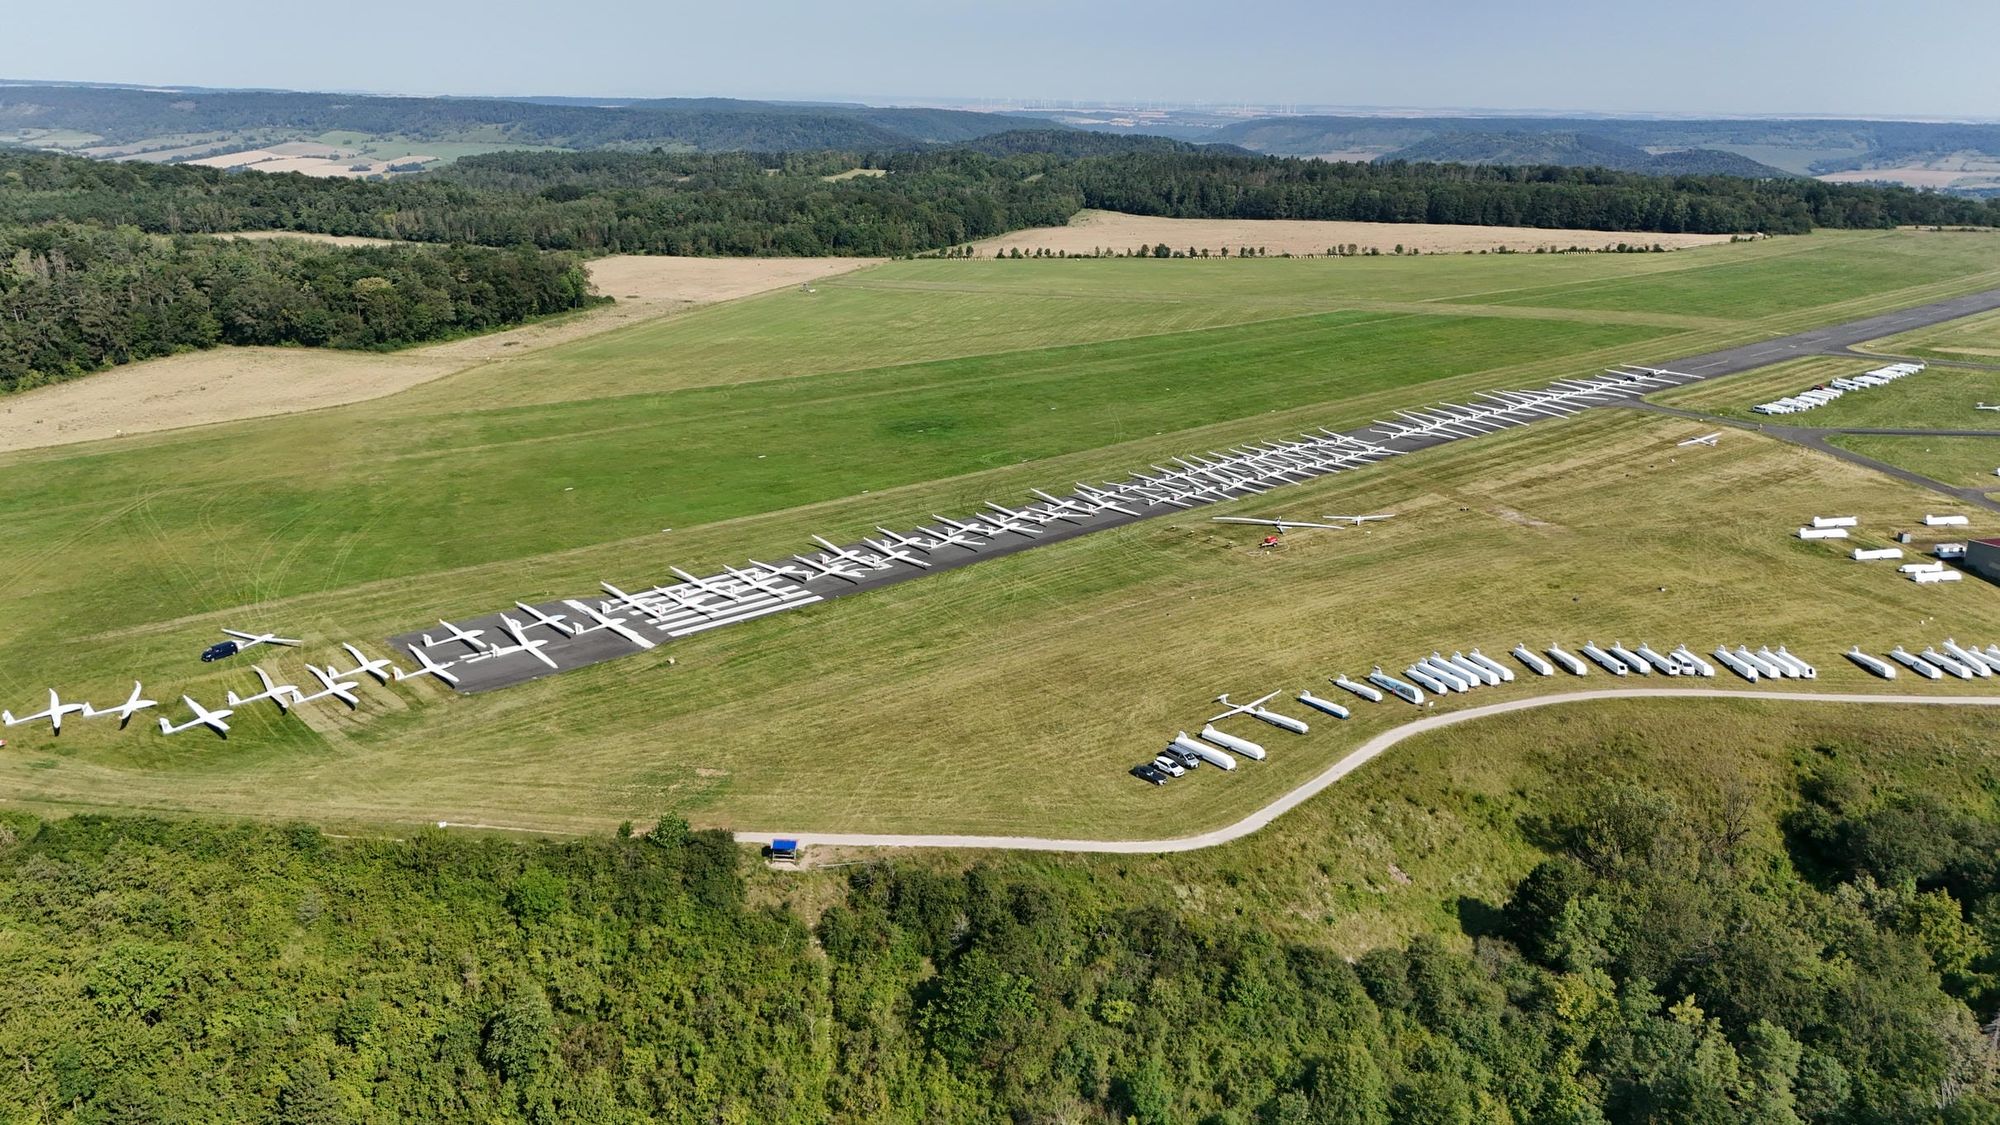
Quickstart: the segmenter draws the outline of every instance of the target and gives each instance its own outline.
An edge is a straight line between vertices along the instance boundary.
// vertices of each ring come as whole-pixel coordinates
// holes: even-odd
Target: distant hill
[[[493,99],[380,97],[318,93],[172,90],[167,91],[64,85],[0,85],[0,140],[12,135],[32,144],[39,133],[84,134],[98,139],[93,144],[126,146],[151,143],[168,148],[176,138],[226,136],[262,143],[280,139],[307,139],[332,132],[433,142],[594,149],[612,148],[699,151],[883,150],[963,141],[1020,128],[1019,119],[959,110],[793,105],[726,99],[658,99],[603,106],[570,99],[527,101]]]
[[[1640,149],[1715,150],[1733,152],[1763,165],[1798,174],[1814,174],[1919,161],[1956,153],[1980,153],[2000,157],[2000,124],[1821,119],[1694,119],[1507,117],[1379,117],[1326,115],[1259,118],[1201,130],[1180,129],[1161,130],[1175,136],[1214,140],[1273,155],[1381,157],[1438,137],[1466,134],[1586,135]],[[1697,165],[1709,167],[1706,156]]]
[[[1254,155],[1247,150],[1231,145],[1203,145],[1150,135],[1112,134],[1063,129],[1031,128],[991,134],[953,146],[995,156],[1046,154],[1063,157],[1076,157],[1144,152],[1153,153],[1185,153],[1204,152],[1227,155]]]
[[[1620,171],[1673,175],[1730,175],[1754,178],[1789,177],[1787,172],[1734,153],[1717,150],[1692,149],[1656,154],[1620,141],[1590,133],[1549,131],[1460,132],[1440,133],[1385,155],[1382,159],[1414,162],[1507,165],[1547,165],[1571,167],[1602,167]]]
[[[1756,178],[1792,177],[1797,175],[1739,154],[1723,150],[1696,148],[1652,154],[1644,170],[1658,175],[1722,175]]]

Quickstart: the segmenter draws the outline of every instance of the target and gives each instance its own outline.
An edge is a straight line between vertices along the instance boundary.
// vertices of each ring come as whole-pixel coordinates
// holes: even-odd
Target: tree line
[[[379,350],[495,328],[597,302],[578,260],[571,255],[464,245],[428,247],[335,247],[295,239],[263,240],[151,235],[136,228],[57,223],[0,229],[0,391],[22,390],[130,361],[223,344],[286,345]]]
[[[1171,896],[1033,867],[859,866],[816,920],[751,900],[734,843],[669,819],[649,835],[533,845],[423,831],[404,841],[329,840],[314,829],[81,816],[47,823],[0,814],[0,1116],[28,1121],[261,1120],[303,1125],[369,1120],[1216,1123],[1220,1125],[1384,1125],[1388,1122],[1883,1124],[2000,1122],[1999,1054],[1979,1025],[2000,1001],[2000,837],[1993,818],[1914,795],[1876,792],[1828,768],[1807,778],[1781,828],[1762,804],[1730,794],[1693,808],[1624,783],[1600,782],[1536,823],[1549,856],[1501,903],[1463,910],[1470,943],[1420,936],[1348,959],[1309,943],[1279,941],[1252,922],[1192,912]]]
[[[0,226],[60,220],[131,225],[156,233],[275,229],[578,251],[704,255],[903,255],[933,251],[1030,226],[1060,224],[1085,207],[1185,218],[1322,219],[1703,233],[1802,233],[1815,228],[2000,224],[2000,203],[1891,187],[1708,176],[1652,176],[1584,168],[1334,163],[1161,148],[1086,155],[1010,152],[1004,138],[988,138],[995,155],[970,149],[790,154],[499,153],[467,158],[448,168],[378,184],[167,165],[111,164],[40,154],[0,154]],[[887,175],[837,178],[840,172],[865,167]]]

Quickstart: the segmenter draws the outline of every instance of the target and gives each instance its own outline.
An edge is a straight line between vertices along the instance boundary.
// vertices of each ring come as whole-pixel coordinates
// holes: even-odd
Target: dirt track
[[[1538,247],[1612,248],[1620,242],[1681,248],[1729,241],[1729,235],[1647,233],[1429,224],[1396,224],[1328,221],[1170,219],[1100,211],[1083,211],[1064,227],[1033,228],[1004,235],[976,244],[984,254],[1019,247],[1025,253],[1038,249],[1087,254],[1100,247],[1116,251],[1164,243],[1174,250],[1228,248],[1233,255],[1242,247],[1263,247],[1266,254],[1323,255],[1330,246],[1351,244],[1388,253],[1398,244],[1427,253],[1453,253],[1506,248],[1530,252]]]
[[[321,408],[381,397],[468,368],[694,307],[794,285],[873,264],[871,258],[727,259],[620,256],[594,260],[588,268],[600,293],[616,298],[614,305],[510,330],[388,353],[347,352],[306,348],[219,348],[130,364],[63,383],[0,398],[0,453]]]

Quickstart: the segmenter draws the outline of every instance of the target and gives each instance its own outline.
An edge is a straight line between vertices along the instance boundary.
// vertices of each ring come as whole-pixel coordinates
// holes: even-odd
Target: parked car
[[[1150,763],[1143,763],[1134,767],[1129,771],[1132,775],[1156,785],[1164,785],[1171,779],[1169,775]]]
[[[200,659],[204,662],[210,662],[234,656],[240,651],[238,643],[234,641],[224,641],[211,646],[202,652]]]
[[[1163,754],[1155,758],[1152,764],[1159,769],[1176,778],[1183,776],[1186,772],[1186,768],[1167,755]]]
[[[1163,751],[1163,755],[1177,762],[1187,770],[1194,770],[1201,765],[1202,759],[1192,752],[1174,746],[1170,746]]]

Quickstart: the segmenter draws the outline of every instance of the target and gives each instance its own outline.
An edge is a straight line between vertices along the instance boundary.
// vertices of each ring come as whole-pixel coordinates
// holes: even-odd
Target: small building
[[[1963,561],[1964,569],[1991,582],[2000,583],[2000,538],[1982,538],[1968,541]]]
[[[794,863],[798,862],[799,845],[797,839],[774,839],[770,846],[769,860],[774,863]]]

